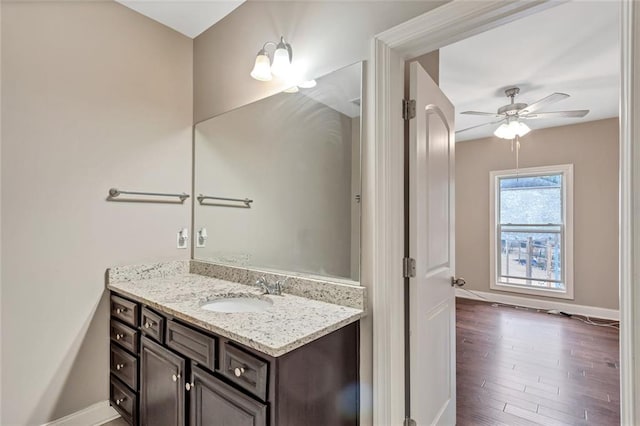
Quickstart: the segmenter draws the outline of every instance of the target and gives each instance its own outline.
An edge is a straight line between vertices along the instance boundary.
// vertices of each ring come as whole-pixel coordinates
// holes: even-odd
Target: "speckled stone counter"
[[[115,268],[108,271],[107,288],[169,315],[236,341],[254,349],[275,357],[282,355],[344,326],[356,321],[364,315],[364,310],[287,294],[279,296],[262,294],[258,288],[211,277],[188,273],[188,261],[182,261],[131,268],[123,272],[123,268]],[[236,313],[223,313],[206,311],[200,308],[206,302],[225,297],[244,297],[264,298],[272,301],[273,305],[264,312]]]

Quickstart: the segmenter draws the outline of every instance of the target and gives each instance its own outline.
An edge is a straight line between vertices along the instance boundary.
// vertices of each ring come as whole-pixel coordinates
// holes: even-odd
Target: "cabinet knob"
[[[173,375],[172,376],[172,381],[177,382],[177,381],[180,377],[180,374],[175,374]]]
[[[124,336],[123,334],[116,333],[116,340],[121,340]]]
[[[116,364],[116,369],[118,370],[122,370],[120,369],[124,368],[125,364]]]
[[[144,324],[144,327],[148,329],[149,328],[150,328],[155,325],[153,322],[149,321]]]
[[[239,377],[243,375],[245,371],[244,368],[240,367],[236,367],[234,370],[234,373],[236,377]]]
[[[120,307],[116,309],[116,313],[121,314],[121,313],[125,313],[127,310],[127,309],[123,307]]]
[[[123,398],[118,399],[115,401],[116,405],[119,405],[126,400],[126,397],[121,397]]]
[[[194,383],[186,383],[185,387],[187,391],[189,391],[194,387]]]

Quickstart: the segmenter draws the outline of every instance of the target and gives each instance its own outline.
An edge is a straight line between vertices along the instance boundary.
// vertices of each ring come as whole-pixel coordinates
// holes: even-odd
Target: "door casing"
[[[368,64],[367,91],[370,95],[367,105],[367,133],[370,140],[367,161],[371,181],[367,194],[370,198],[368,205],[373,209],[369,226],[372,245],[370,268],[373,321],[373,424],[378,425],[400,425],[405,417],[404,290],[402,268],[404,249],[404,204],[403,200],[404,170],[403,140],[404,128],[401,113],[401,101],[404,96],[404,62],[408,60],[485,31],[563,3],[558,1],[523,1],[515,2],[493,1],[473,2],[454,0],[375,36],[372,41],[372,60]],[[640,5],[630,1],[620,0],[621,14],[620,161],[620,304],[621,326],[620,334],[621,372],[621,423],[625,425],[640,424],[640,395],[640,359],[634,362],[634,354],[640,354],[640,327],[634,331],[631,325],[640,320],[640,288],[635,287],[631,278],[640,276],[640,224],[634,217],[640,210],[640,126],[633,126],[633,117],[640,119]]]

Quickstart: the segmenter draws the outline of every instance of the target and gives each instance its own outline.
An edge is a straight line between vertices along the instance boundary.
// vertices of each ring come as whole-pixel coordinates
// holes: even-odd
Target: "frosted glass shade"
[[[514,139],[516,136],[521,137],[529,133],[531,129],[525,124],[521,122],[516,120],[508,123],[504,123],[495,130],[494,135],[500,138],[505,139]]]
[[[273,63],[271,67],[271,72],[277,77],[282,78],[287,77],[290,73],[291,68],[291,64],[289,58],[289,53],[287,49],[279,47],[279,48],[275,50],[274,55]]]
[[[261,81],[268,81],[272,80],[271,64],[268,56],[263,52],[261,52],[257,55],[254,67],[250,74],[254,79]]]

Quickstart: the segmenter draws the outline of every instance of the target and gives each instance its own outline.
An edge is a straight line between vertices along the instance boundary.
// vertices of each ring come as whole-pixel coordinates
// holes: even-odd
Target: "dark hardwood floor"
[[[619,425],[620,419],[619,370],[619,332],[613,328],[591,326],[570,318],[511,307],[493,307],[489,303],[457,299],[457,417],[459,426],[472,425]]]

